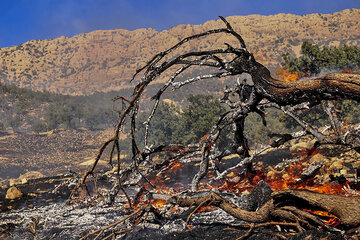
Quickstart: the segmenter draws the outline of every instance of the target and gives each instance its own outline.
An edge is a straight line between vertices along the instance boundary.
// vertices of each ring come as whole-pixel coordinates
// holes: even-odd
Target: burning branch
[[[132,81],[142,72],[141,79],[134,89],[131,100],[121,97],[114,98],[122,100],[124,107],[121,112],[114,136],[102,145],[91,169],[83,175],[82,183],[85,184],[89,175],[93,175],[98,162],[106,149],[110,148],[110,164],[115,154],[117,161],[117,185],[127,197],[130,206],[135,208],[138,198],[131,200],[126,191],[129,186],[141,186],[141,180],[156,190],[156,186],[149,177],[152,174],[156,176],[166,171],[172,163],[200,162],[199,170],[193,177],[190,187],[192,192],[196,193],[202,185],[202,180],[211,173],[216,172],[214,161],[235,153],[242,158],[238,164],[221,172],[217,171],[217,176],[207,182],[211,184],[222,179],[233,170],[242,168],[251,169],[252,159],[272,147],[279,147],[293,139],[308,135],[314,136],[318,144],[333,144],[342,145],[360,151],[359,126],[344,129],[341,119],[334,109],[333,100],[344,99],[360,100],[360,75],[351,73],[334,73],[319,77],[301,79],[294,81],[285,81],[274,79],[267,68],[255,60],[254,56],[247,50],[244,40],[231,26],[225,18],[220,17],[226,27],[212,30],[185,38],[174,46],[156,55],[144,66],[135,72]],[[245,73],[251,77],[243,81],[238,80],[237,85],[226,89],[221,101],[229,106],[229,110],[221,116],[200,141],[187,146],[176,144],[149,146],[148,139],[150,126],[163,94],[171,86],[174,90],[197,81],[233,76],[241,76]],[[327,195],[301,191],[288,190],[274,193],[270,199],[256,211],[246,211],[234,205],[217,193],[210,193],[206,196],[177,198],[174,203],[182,207],[198,206],[195,210],[206,203],[220,208],[232,216],[252,223],[273,224],[282,219],[289,221],[288,226],[292,226],[301,231],[303,226],[317,225],[333,230],[316,217],[299,206],[295,207],[285,205],[289,200],[297,198],[311,206],[320,208],[332,213],[340,219],[342,224],[354,226],[360,224],[358,215],[360,203],[358,198]],[[244,131],[246,118],[251,113],[259,114],[266,127],[264,108],[278,108],[296,121],[304,130],[290,134],[275,133],[270,136],[275,139],[270,145],[251,153]],[[141,150],[135,138],[135,125],[140,103],[147,87],[167,71],[172,71],[176,69],[168,80],[152,98],[155,102],[145,122],[144,146]],[[174,51],[191,40],[205,37],[216,34],[227,34],[238,40],[237,48],[225,42],[224,48],[205,51],[188,52],[171,56]],[[319,129],[299,117],[297,111],[307,109],[309,105],[320,105],[321,103],[329,117],[333,131]],[[119,140],[126,122],[130,122],[130,132],[132,155],[132,163],[123,169],[119,168],[121,163]],[[234,145],[219,153],[216,144],[221,132],[229,125],[235,125]],[[212,73],[196,76],[179,81],[178,77],[195,66],[214,70]],[[158,163],[153,162],[152,157],[160,153],[168,153]],[[230,93],[238,95],[239,101],[229,100]],[[248,235],[255,228],[262,225],[251,226]],[[195,211],[189,215],[187,224]],[[136,210],[132,215],[140,211]]]

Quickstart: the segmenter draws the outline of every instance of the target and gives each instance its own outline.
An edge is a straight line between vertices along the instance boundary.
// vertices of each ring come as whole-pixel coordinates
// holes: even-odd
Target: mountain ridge
[[[99,91],[107,92],[119,90],[133,86],[128,81],[139,67],[143,66],[154,55],[172,46],[185,37],[211,29],[223,27],[221,20],[211,20],[199,25],[182,24],[160,32],[151,28],[143,28],[130,31],[125,29],[105,30],[98,30],[88,33],[79,34],[69,38],[64,36],[55,39],[39,40],[31,40],[18,46],[2,48],[0,50],[0,82],[8,84],[14,84],[20,87],[30,88],[34,90],[45,90],[57,93],[75,95],[87,95]],[[360,45],[360,9],[347,9],[342,11],[329,14],[318,14],[298,15],[281,13],[267,16],[258,15],[238,16],[230,16],[226,19],[231,23],[234,29],[242,35],[250,51],[254,53],[256,59],[274,71],[279,65],[282,53],[289,52],[293,55],[299,55],[301,44],[304,40],[309,40],[315,43],[326,46],[338,46],[342,44]],[[226,34],[217,34],[188,43],[179,48],[177,53],[197,50],[205,50],[216,48],[224,48],[225,41],[236,47],[237,41]],[[163,79],[159,79],[159,83],[169,76],[165,74]]]

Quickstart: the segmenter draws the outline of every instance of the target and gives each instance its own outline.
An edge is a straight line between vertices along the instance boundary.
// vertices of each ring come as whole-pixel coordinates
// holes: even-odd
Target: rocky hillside
[[[140,29],[133,31],[121,30],[101,30],[75,36],[71,38],[63,37],[47,40],[32,40],[18,46],[4,48],[0,49],[0,80],[4,83],[11,83],[36,90],[46,90],[59,93],[77,95],[90,94],[96,91],[108,91],[122,89],[129,86],[129,79],[135,71],[155,54],[173,45],[186,36],[212,29],[222,27],[223,23],[219,20],[212,20],[200,25],[180,25],[164,31],[159,32],[153,29]],[[330,46],[337,46],[344,43],[356,45],[360,45],[360,9],[350,9],[331,14],[313,14],[300,16],[289,14],[282,14],[267,16],[254,15],[246,16],[232,16],[227,18],[237,31],[241,33],[248,46],[260,62],[274,70],[281,60],[281,53],[290,52],[295,55],[299,54],[301,43],[306,40]],[[225,46],[224,42],[235,44],[235,40],[228,36],[219,34],[211,36],[201,41],[194,41],[182,47],[179,51],[188,51],[196,49],[207,49]]]

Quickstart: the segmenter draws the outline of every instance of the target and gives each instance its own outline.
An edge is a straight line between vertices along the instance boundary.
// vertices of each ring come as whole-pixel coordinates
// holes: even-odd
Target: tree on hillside
[[[142,76],[135,88],[131,98],[119,97],[123,106],[114,135],[105,142],[100,149],[93,166],[83,177],[84,185],[89,175],[93,174],[98,162],[106,149],[110,149],[110,163],[114,155],[118,163],[118,189],[127,194],[123,187],[136,184],[143,180],[148,182],[147,175],[151,173],[157,174],[173,162],[185,162],[200,163],[197,173],[192,177],[191,188],[192,193],[197,193],[200,187],[210,186],[212,181],[201,182],[211,171],[214,179],[220,179],[227,175],[229,170],[220,171],[214,163],[231,154],[237,153],[240,158],[238,163],[230,169],[244,168],[251,173],[251,162],[254,156],[272,147],[277,147],[292,139],[311,134],[316,140],[315,148],[323,144],[341,145],[360,151],[360,126],[350,125],[345,127],[340,115],[335,109],[335,100],[348,99],[360,101],[360,75],[351,73],[334,73],[323,76],[304,79],[292,82],[286,82],[273,78],[267,68],[255,60],[253,54],[249,52],[241,35],[235,31],[227,20],[221,17],[226,27],[204,32],[187,37],[172,47],[156,55],[144,66],[137,70],[132,81],[142,72]],[[199,139],[200,133],[185,142],[195,141],[188,144],[179,144],[175,142],[158,145],[151,144],[148,138],[152,124],[155,120],[162,94],[170,88],[177,89],[194,82],[211,78],[224,78],[227,77],[237,78],[237,83],[223,90],[221,102],[227,105],[227,111],[223,112],[215,108],[214,114],[219,114],[217,120],[208,129],[206,134]],[[175,203],[181,206],[201,206],[207,203],[221,208],[233,216],[251,222],[264,222],[280,218],[299,225],[307,223],[309,215],[300,209],[286,208],[286,198],[297,197],[308,198],[310,203],[324,209],[329,209],[343,221],[349,224],[358,225],[360,221],[359,217],[354,216],[353,211],[360,211],[358,198],[332,198],[322,194],[315,194],[291,191],[277,193],[255,212],[249,212],[236,207],[218,194],[213,192],[206,196],[194,197],[190,194],[183,198],[176,198]],[[267,125],[265,110],[269,108],[279,109],[292,118],[303,129],[297,132],[283,134],[274,129],[271,143],[258,151],[250,151],[248,142],[245,132],[245,120],[250,113],[257,114],[262,124]],[[154,105],[145,121],[145,129],[142,140],[144,144],[141,148],[136,136],[136,124],[138,111],[147,87],[161,76],[166,71],[173,71],[171,76],[152,98]],[[177,49],[192,40],[216,34],[226,34],[238,40],[237,47],[224,42],[224,48],[218,49],[172,54]],[[314,105],[321,105],[329,119],[330,125],[324,129],[314,126],[298,116],[298,112],[305,111]],[[127,168],[120,169],[121,160],[119,141],[121,136],[127,129],[131,140],[132,162]],[[229,126],[234,126],[234,147],[219,149],[216,144],[222,132]],[[196,108],[201,107],[205,99],[191,99],[196,102],[194,106],[184,110],[188,116],[182,123],[191,125],[191,119],[202,118],[197,112]],[[209,69],[207,74],[179,80],[182,74],[194,66]],[[153,157],[160,153],[170,153],[159,162],[152,161]],[[285,198],[282,206],[273,202]],[[317,71],[317,66],[310,66],[308,70]],[[128,198],[130,207],[133,202]],[[317,49],[309,51],[317,53]],[[204,125],[194,127],[199,129]]]
[[[68,101],[70,102],[65,102],[62,104],[55,104],[49,107],[48,112],[47,110],[46,120],[48,128],[49,129],[54,129],[58,127],[59,125],[63,124],[66,128],[71,129],[75,129],[79,126],[80,122],[80,120],[83,115],[82,107],[78,104],[75,102]]]
[[[226,111],[219,101],[210,95],[203,95],[189,95],[187,98],[188,105],[184,107],[184,109],[180,111],[176,106],[163,102],[158,107],[149,127],[149,144],[156,145],[163,145],[172,142],[187,144],[193,143],[198,141],[206,134],[208,129],[217,121],[219,115],[220,115]],[[149,115],[148,111],[140,114],[138,121],[136,138],[139,143],[142,139],[146,130],[144,123]],[[224,136],[223,136],[222,142],[229,140]]]
[[[200,140],[207,132],[210,127],[215,123],[217,119],[225,110],[223,106],[221,106],[220,101],[216,99],[210,95],[190,95],[187,99],[190,104],[185,108],[180,116],[180,120],[179,124],[181,127],[177,132],[177,142],[180,142],[184,144],[188,144],[196,142]]]
[[[318,44],[312,44],[307,41],[304,41],[301,47],[301,51],[302,55],[299,57],[292,58],[289,53],[283,54],[283,59],[284,61],[282,65],[287,69],[292,72],[296,72],[301,75],[309,75],[318,74],[322,71],[339,71],[346,70],[359,71],[360,61],[360,48],[357,46],[349,46],[345,45],[338,47],[332,47],[330,48],[325,46],[321,48]]]
[[[333,47],[329,48],[325,46],[321,47],[316,44],[312,44],[307,41],[304,41],[301,47],[301,55],[298,57],[291,58],[289,53],[283,54],[283,59],[282,66],[290,72],[294,72],[301,76],[309,76],[323,72],[345,71],[350,72],[358,72],[360,65],[360,48],[357,46],[349,46],[345,45],[338,47]],[[341,100],[337,105],[343,116],[342,117],[348,122],[355,123],[360,115],[360,109],[357,102],[350,100]],[[308,122],[314,125],[319,124],[323,125],[327,115],[319,104],[308,111],[300,113],[298,114]],[[289,127],[293,127],[298,124],[290,117],[286,117],[286,115],[282,113],[281,120]]]
[[[167,103],[161,103],[158,108],[153,120],[150,124],[149,139],[149,144],[157,146],[166,144],[175,140],[175,133],[178,129],[179,125],[179,112],[174,105],[171,105]],[[137,134],[136,134],[138,142],[142,142],[145,131],[146,131],[145,126],[143,123],[146,122],[148,115],[144,113],[139,116]]]

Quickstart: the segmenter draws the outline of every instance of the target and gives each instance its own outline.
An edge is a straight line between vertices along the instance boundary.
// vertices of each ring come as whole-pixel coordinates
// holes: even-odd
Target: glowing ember
[[[266,181],[270,186],[272,190],[276,191],[288,189],[302,189],[320,193],[346,195],[347,193],[344,188],[349,182],[346,182],[341,184],[333,182],[324,183],[322,184],[314,182],[315,178],[311,178],[304,180],[301,174],[304,169],[304,166],[306,166],[306,160],[308,160],[308,157],[306,157],[301,160],[285,168],[285,173],[275,174],[267,177]]]
[[[202,206],[195,212],[198,213],[210,211],[213,211],[217,208],[213,206]]]
[[[309,166],[308,160],[315,154],[321,153],[312,147],[311,149],[299,152],[298,154],[303,155],[300,160],[289,164],[280,171],[273,169],[275,168],[270,167],[271,172],[265,174],[265,169],[260,168],[247,173],[240,174],[237,170],[234,170],[228,174],[221,184],[217,185],[217,188],[222,191],[231,191],[238,194],[242,194],[244,192],[249,192],[257,185],[260,180],[263,180],[268,183],[270,187],[273,191],[277,191],[289,189],[301,189],[321,193],[343,195],[354,195],[351,190],[348,182],[338,183],[340,182],[326,182],[324,183],[318,182],[314,175],[313,177],[309,177],[303,174],[305,168]]]
[[[288,82],[294,81],[298,80],[301,76],[295,72],[290,72],[286,69],[282,67],[280,67],[278,71],[277,70],[277,74],[279,79],[280,80]]]
[[[182,172],[181,163],[176,161],[172,163],[170,167],[169,172],[174,173],[178,171]]]
[[[350,69],[346,69],[341,72],[346,73],[350,73],[355,74],[356,72]]]
[[[329,212],[324,211],[314,210],[303,209],[303,210],[325,218],[328,219],[325,223],[325,224],[329,226],[336,227],[341,224],[341,222],[339,218],[334,215],[329,213]]]
[[[224,190],[229,191],[236,192],[234,193],[240,194],[245,191],[250,191],[257,185],[259,181],[264,180],[265,180],[265,176],[263,171],[259,170],[255,170],[257,171],[250,172],[243,175],[239,175],[239,173],[235,171],[228,174],[228,178],[226,179],[225,180],[224,184],[219,187],[219,190],[224,191]]]
[[[152,206],[157,209],[162,209],[166,207],[166,201],[162,199],[158,199],[156,200],[152,203]]]

